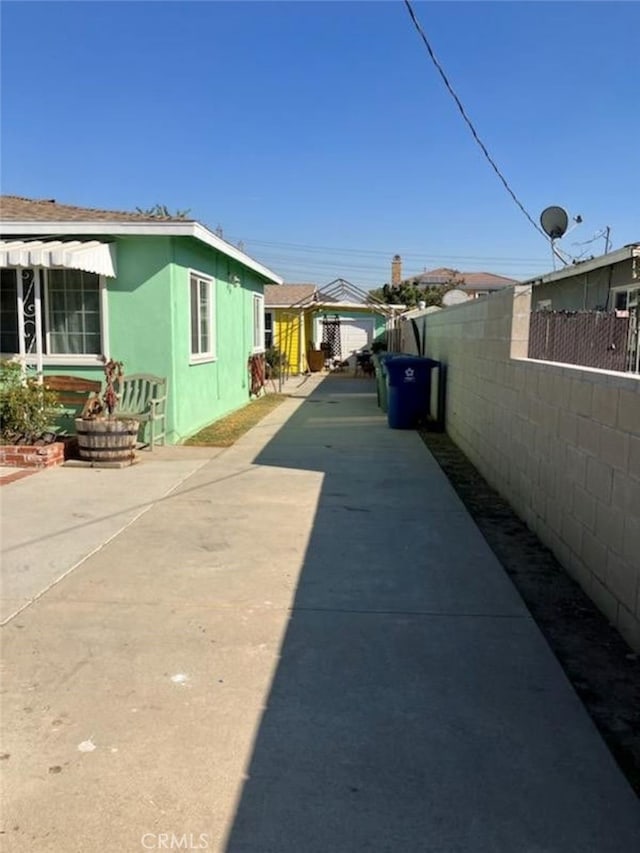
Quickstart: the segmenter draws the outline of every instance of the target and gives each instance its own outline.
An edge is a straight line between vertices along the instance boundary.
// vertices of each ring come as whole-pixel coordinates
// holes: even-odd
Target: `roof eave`
[[[520,284],[534,286],[551,283],[580,274],[585,273],[635,258],[640,258],[640,244],[631,244],[613,252],[585,261],[569,265],[559,270],[540,276],[533,277]]]
[[[7,236],[50,236],[81,235],[144,236],[155,235],[192,237],[244,265],[273,283],[279,285],[283,284],[283,279],[265,266],[211,232],[203,225],[195,221],[175,222],[128,222],[104,220],[100,221],[28,221],[6,220],[0,222],[0,236]]]
[[[309,307],[310,303],[306,304],[292,303],[274,303],[265,301],[265,308],[270,309],[293,309],[297,311],[302,311]]]

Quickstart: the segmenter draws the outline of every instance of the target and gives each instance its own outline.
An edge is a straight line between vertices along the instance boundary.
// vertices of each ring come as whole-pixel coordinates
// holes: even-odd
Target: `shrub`
[[[42,385],[33,377],[25,378],[18,363],[6,360],[0,362],[0,438],[4,444],[32,444],[42,439],[55,416],[58,408],[56,394]]]
[[[270,377],[278,377],[282,369],[287,367],[287,357],[276,347],[271,347],[266,350],[265,355],[265,361],[269,368],[268,375]]]

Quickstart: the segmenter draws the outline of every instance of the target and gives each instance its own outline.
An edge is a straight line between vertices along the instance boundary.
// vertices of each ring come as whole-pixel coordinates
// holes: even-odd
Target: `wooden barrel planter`
[[[78,418],[75,422],[78,439],[78,448],[81,459],[99,464],[119,467],[132,464],[135,458],[135,449],[140,422],[136,419],[123,417],[113,417],[109,418]]]
[[[319,372],[324,368],[325,358],[325,353],[321,350],[310,349],[307,354],[307,359],[310,372]]]

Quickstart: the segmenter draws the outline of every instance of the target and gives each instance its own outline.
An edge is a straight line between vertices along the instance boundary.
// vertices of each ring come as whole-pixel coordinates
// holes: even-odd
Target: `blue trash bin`
[[[384,413],[388,413],[388,378],[386,365],[389,360],[401,357],[413,359],[417,357],[411,354],[405,353],[383,352],[378,354],[376,370],[378,404]]]
[[[385,367],[387,376],[388,406],[388,426],[395,429],[415,429],[421,421],[425,421],[429,412],[431,384],[431,370],[438,363],[431,359],[413,356],[403,355],[386,360]]]

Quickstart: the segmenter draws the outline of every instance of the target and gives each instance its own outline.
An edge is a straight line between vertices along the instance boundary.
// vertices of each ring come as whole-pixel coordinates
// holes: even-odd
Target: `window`
[[[0,353],[7,355],[19,353],[17,301],[17,290],[16,271],[12,269],[1,269],[0,274]]]
[[[265,324],[264,301],[263,295],[257,294],[253,294],[253,352],[263,352],[265,348]]]
[[[45,327],[46,353],[53,355],[72,355],[93,354],[98,355],[102,352],[100,312],[100,284],[98,275],[74,269],[53,269],[48,271],[45,281]]]
[[[617,289],[612,292],[613,302],[613,308],[617,316],[624,317],[628,317],[630,309],[637,309],[640,299],[640,288],[634,288],[626,287]]]
[[[625,289],[624,291],[619,291],[614,293],[615,299],[615,303],[614,307],[616,311],[625,311],[628,306],[628,293]]]
[[[104,281],[96,274],[74,269],[25,268],[18,270],[8,268],[2,270],[0,285],[1,342],[0,347],[3,354],[10,355],[23,351],[30,357],[35,357],[41,339],[42,353],[46,363],[95,363],[106,349],[106,306]],[[40,316],[40,326],[35,325]],[[21,315],[24,322],[18,322]]]
[[[215,358],[213,289],[213,280],[201,274],[192,272],[190,276],[191,336],[191,362],[212,360]]]
[[[264,317],[265,315],[265,349],[269,349],[273,347],[274,343],[273,313],[274,312],[269,311],[266,311]]]

